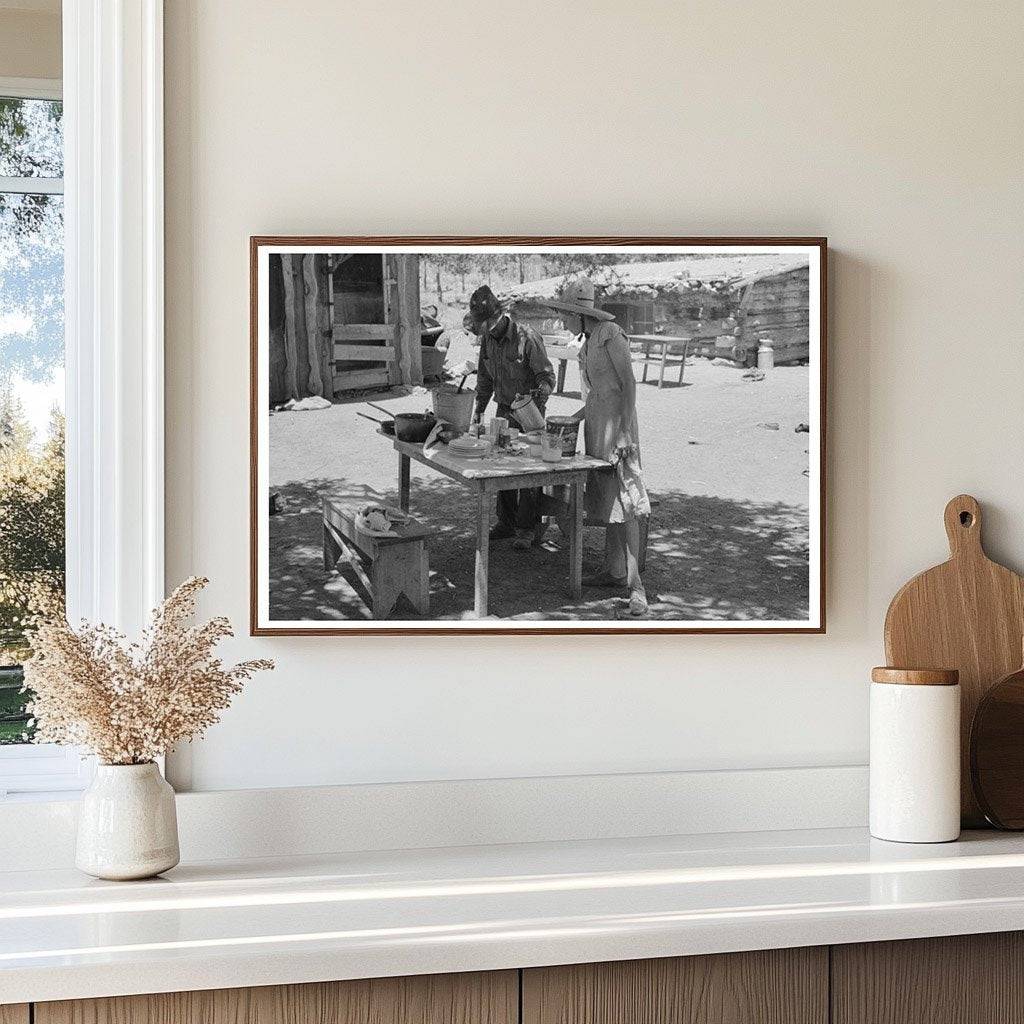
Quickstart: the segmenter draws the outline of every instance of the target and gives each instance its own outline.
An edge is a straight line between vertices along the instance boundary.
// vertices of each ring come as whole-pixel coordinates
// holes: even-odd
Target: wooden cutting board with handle
[[[884,636],[887,665],[903,668],[949,668],[959,670],[962,695],[961,746],[961,814],[964,827],[985,827],[986,821],[972,791],[969,749],[970,731],[977,705],[990,686],[1020,667],[1022,637],[1024,633],[1024,578],[986,557],[982,545],[982,510],[974,497],[961,494],[948,502],[943,515],[950,548],[950,560],[920,573],[901,588],[893,598],[886,614]]]

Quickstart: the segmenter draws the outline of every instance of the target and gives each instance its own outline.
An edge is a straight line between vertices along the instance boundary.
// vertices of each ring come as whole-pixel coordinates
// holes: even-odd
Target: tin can
[[[557,437],[560,444],[562,456],[571,458],[575,455],[578,442],[579,426],[579,420],[570,416],[548,416],[545,427],[547,434]]]

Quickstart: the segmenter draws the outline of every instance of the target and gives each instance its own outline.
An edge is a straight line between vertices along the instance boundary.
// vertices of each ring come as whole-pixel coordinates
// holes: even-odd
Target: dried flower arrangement
[[[245,681],[257,671],[273,669],[272,660],[250,660],[228,668],[212,652],[219,641],[233,635],[229,621],[219,616],[203,625],[189,626],[198,594],[209,580],[192,576],[157,608],[139,643],[128,644],[123,634],[107,626],[84,623],[75,631],[64,619],[38,624],[32,636],[33,655],[25,664],[25,688],[33,694],[29,709],[36,719],[35,741],[88,747],[105,764],[124,765],[149,763],[181,741],[196,737],[217,722]]]

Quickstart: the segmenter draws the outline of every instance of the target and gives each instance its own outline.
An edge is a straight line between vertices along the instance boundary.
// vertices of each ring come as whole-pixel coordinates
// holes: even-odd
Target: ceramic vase
[[[156,764],[151,762],[137,765],[98,765],[92,783],[81,798],[76,855],[76,865],[80,870],[97,878],[113,880],[128,880],[152,877],[175,866],[180,861],[174,791],[162,776]]]

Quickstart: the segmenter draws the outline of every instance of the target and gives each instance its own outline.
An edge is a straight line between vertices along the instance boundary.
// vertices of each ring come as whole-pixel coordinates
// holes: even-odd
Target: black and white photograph
[[[823,631],[824,239],[678,240],[644,239],[356,239],[252,238],[252,633]]]

